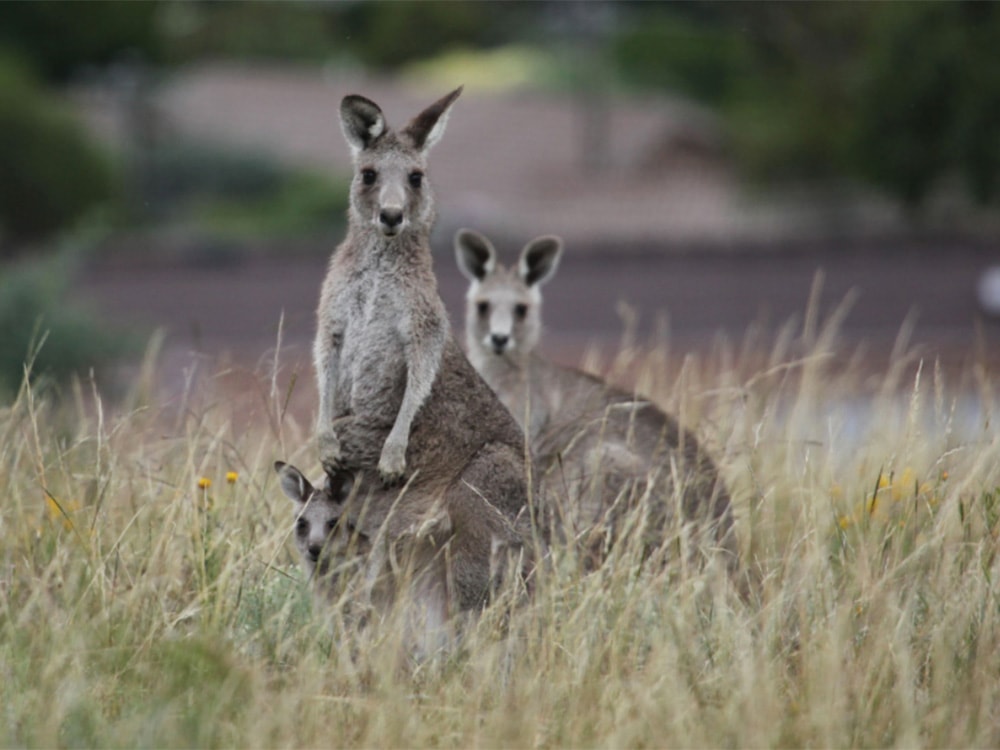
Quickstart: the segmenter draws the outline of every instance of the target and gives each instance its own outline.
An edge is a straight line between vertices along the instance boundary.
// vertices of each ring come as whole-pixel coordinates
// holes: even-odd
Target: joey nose
[[[395,229],[403,222],[403,213],[401,209],[381,209],[379,215],[379,221],[388,229]]]
[[[505,348],[509,340],[509,336],[505,334],[491,334],[491,343],[495,351],[499,353]]]
[[[308,548],[308,553],[309,559],[313,562],[317,562],[319,559],[322,552],[322,545],[310,545]]]

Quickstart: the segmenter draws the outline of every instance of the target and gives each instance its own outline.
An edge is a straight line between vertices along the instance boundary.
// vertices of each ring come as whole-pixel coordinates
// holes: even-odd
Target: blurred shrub
[[[136,2],[129,0],[52,0],[45,2],[8,2],[0,4],[0,47],[12,51],[28,62],[35,71],[48,80],[65,80],[81,65],[111,62],[126,53],[154,60],[158,53],[156,17],[163,3],[151,0]]]
[[[349,178],[332,178],[319,174],[297,170],[259,153],[191,141],[155,147],[144,158],[144,173],[141,178],[144,205],[151,218],[193,226],[215,236],[226,236],[237,239],[298,235],[340,226],[344,223],[348,200]]]
[[[852,165],[862,174],[900,194],[908,203],[917,204],[944,178],[953,173],[961,177],[970,195],[983,204],[997,198],[1000,175],[1000,9],[996,3],[916,3],[885,6],[873,11],[857,73],[856,107],[860,116],[851,133]]]
[[[735,30],[720,24],[690,18],[669,9],[643,17],[642,21],[628,26],[611,40],[611,57],[625,80],[636,85],[673,91],[709,104],[722,104],[733,96],[747,53],[742,37]]]
[[[187,141],[157,146],[144,155],[144,197],[152,203],[162,203],[169,207],[181,202],[208,196],[223,196],[234,199],[254,199],[272,195],[280,189],[287,179],[289,169],[276,161],[258,153],[222,147],[210,144]]]
[[[196,3],[182,2],[166,4],[160,17],[166,56],[177,61],[205,57],[299,60],[320,60],[329,56],[336,42],[332,26],[333,10],[329,4],[310,2],[240,2]]]
[[[311,2],[172,3],[165,6],[160,16],[166,56],[175,60],[220,56],[249,59],[354,60],[379,69],[392,69],[460,47],[472,49],[516,40],[538,14],[526,4],[440,1],[402,2],[372,0],[364,2],[315,3]]]
[[[828,179],[846,176],[865,179],[916,207],[948,178],[959,176],[970,195],[983,203],[995,199],[1000,187],[1000,142],[995,133],[1000,117],[1000,57],[995,48],[1000,36],[1000,5],[993,3],[736,3],[670,6],[667,10],[638,3],[612,47],[619,70],[628,82],[685,94],[721,109],[727,121],[735,155],[750,174],[764,178]]]
[[[13,62],[0,59],[0,254],[5,245],[4,238],[16,242],[43,237],[68,226],[90,209],[111,199],[114,194],[115,180],[111,165],[86,137],[81,127],[57,101],[35,85]]]
[[[74,374],[86,375],[92,370],[99,375],[116,359],[133,350],[132,339],[106,325],[77,305],[68,302],[71,276],[70,266],[64,253],[41,260],[34,260],[6,270],[0,277],[0,397],[16,392],[23,379],[25,362],[35,353],[31,374],[33,378],[44,377],[61,383]]]
[[[353,52],[362,62],[376,67],[393,68],[412,61],[433,56],[449,48],[459,46],[479,46],[491,36],[491,17],[498,4],[430,1],[414,3],[381,2],[359,3],[345,13],[343,23],[354,32],[354,41],[351,46]]]
[[[199,225],[213,234],[238,238],[285,237],[342,228],[346,221],[349,185],[345,179],[340,185],[322,176],[308,173],[292,174],[272,193],[250,200],[234,200],[222,197],[197,203],[194,209]]]

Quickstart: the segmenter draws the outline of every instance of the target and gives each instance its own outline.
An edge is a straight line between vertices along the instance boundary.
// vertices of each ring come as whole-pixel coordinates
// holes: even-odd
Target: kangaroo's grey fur
[[[598,564],[624,518],[623,514],[643,498],[647,508],[645,541],[649,546],[662,542],[665,526],[675,518],[672,508],[679,503],[684,519],[714,526],[716,539],[707,546],[723,549],[733,565],[735,546],[729,496],[713,462],[692,433],[648,400],[611,386],[599,378],[546,360],[536,352],[542,328],[540,287],[555,275],[563,249],[559,237],[543,236],[525,245],[516,265],[508,269],[498,262],[496,250],[486,237],[471,230],[460,230],[454,239],[458,266],[471,282],[467,294],[466,339],[469,358],[526,431],[541,479],[540,496],[547,499],[568,498],[568,504],[549,508],[547,524],[550,534],[585,540],[589,564]]]
[[[430,518],[445,514],[447,534],[436,533],[430,542],[438,558],[447,560],[449,602],[463,610],[483,605],[495,580],[495,550],[520,548],[521,536],[516,526],[525,523],[527,495],[522,434],[518,426],[454,341],[432,269],[429,236],[434,218],[433,197],[425,175],[427,150],[439,139],[458,89],[427,108],[398,133],[389,128],[378,105],[360,96],[346,96],[341,105],[341,124],[354,158],[347,237],[333,253],[322,289],[314,354],[319,393],[318,425],[320,458],[329,475],[353,474],[363,497],[360,514],[373,537],[376,532],[399,535],[411,528],[422,528]]]

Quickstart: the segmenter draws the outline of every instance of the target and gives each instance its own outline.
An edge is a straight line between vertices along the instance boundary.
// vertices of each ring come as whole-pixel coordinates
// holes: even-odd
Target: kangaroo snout
[[[508,334],[502,334],[494,333],[490,335],[490,344],[496,354],[501,354],[507,348],[510,338]]]
[[[315,563],[318,562],[323,550],[323,546],[319,544],[314,544],[308,546],[308,556],[311,562]]]
[[[396,234],[400,229],[404,218],[402,209],[392,208],[382,208],[379,213],[379,219],[382,229],[385,234],[390,236]]]

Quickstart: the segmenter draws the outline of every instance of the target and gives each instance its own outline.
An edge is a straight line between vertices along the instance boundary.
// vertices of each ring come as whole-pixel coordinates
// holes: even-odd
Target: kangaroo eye
[[[309,522],[304,518],[299,518],[296,524],[296,531],[298,535],[303,537],[308,536],[309,530]]]
[[[374,184],[377,178],[377,174],[375,170],[371,169],[363,169],[361,172],[363,184],[369,186]]]
[[[409,174],[409,182],[412,188],[417,189],[421,188],[422,185],[423,173],[419,171],[414,171]]]
[[[490,307],[488,302],[484,301],[479,301],[477,305],[478,314],[483,317],[489,314]]]
[[[338,523],[338,519],[329,519],[326,525],[328,534],[329,533],[333,532],[336,527]]]
[[[526,316],[528,311],[528,305],[521,303],[515,305],[514,310],[516,316],[519,320],[523,320]]]

